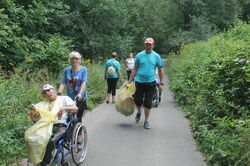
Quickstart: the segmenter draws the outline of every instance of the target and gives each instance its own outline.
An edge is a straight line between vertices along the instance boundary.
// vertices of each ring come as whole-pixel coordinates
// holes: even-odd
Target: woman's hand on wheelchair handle
[[[81,95],[82,94],[78,94],[76,97],[77,102],[78,101],[81,101],[83,99]]]

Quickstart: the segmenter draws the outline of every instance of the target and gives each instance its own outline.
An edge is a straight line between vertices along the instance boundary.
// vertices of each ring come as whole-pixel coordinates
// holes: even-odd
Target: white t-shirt
[[[61,102],[62,100],[61,105],[61,107],[64,107],[71,106],[75,104],[74,102],[70,97],[66,96],[59,96],[57,97],[61,97]],[[56,121],[55,124],[58,123],[62,123],[67,124],[68,112],[66,109],[62,116],[60,120]],[[51,104],[52,106],[54,102],[52,102]]]
[[[127,70],[132,70],[134,67],[134,59],[132,58],[133,59],[128,58],[126,59],[127,65]]]

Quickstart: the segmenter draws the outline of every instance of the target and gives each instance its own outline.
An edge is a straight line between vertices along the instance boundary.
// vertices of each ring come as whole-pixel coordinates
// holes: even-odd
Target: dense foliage
[[[48,81],[56,85],[64,67],[68,65],[68,55],[71,50],[79,51],[84,57],[84,63],[88,68],[91,74],[88,85],[89,97],[89,104],[91,108],[101,100],[104,93],[103,69],[99,63],[105,61],[112,51],[117,51],[121,61],[131,52],[137,53],[144,48],[144,39],[149,36],[154,38],[156,42],[155,50],[161,54],[166,54],[173,51],[177,52],[181,45],[207,39],[218,32],[226,30],[232,27],[240,20],[249,21],[250,13],[250,0],[220,0],[216,1],[200,0],[159,0],[155,1],[143,0],[127,0],[123,1],[109,0],[0,0],[0,103],[1,109],[0,118],[6,121],[0,128],[0,154],[0,166],[9,163],[15,159],[24,155],[23,144],[23,133],[31,122],[26,116],[27,105],[41,99],[38,94],[40,85]],[[197,138],[204,140],[209,130],[210,135],[206,142],[209,155],[214,151],[208,146],[213,139],[218,143],[225,143],[220,138],[217,134],[219,129],[213,126],[226,126],[230,131],[236,128],[242,130],[247,123],[249,100],[243,99],[249,96],[249,67],[244,64],[249,64],[249,60],[242,60],[246,58],[245,52],[250,48],[243,41],[249,42],[247,38],[246,25],[230,34],[213,38],[207,43],[202,43],[195,45],[190,45],[182,51],[192,51],[187,56],[179,58],[193,63],[184,64],[182,69],[194,71],[187,74],[181,72],[179,77],[186,79],[178,80],[171,75],[177,83],[172,84],[172,88],[176,90],[180,103],[187,105],[198,104],[194,110],[205,110],[200,117],[210,125],[199,124],[195,112],[189,112],[190,117],[194,117],[194,128],[198,130],[199,126],[204,127],[203,134],[196,132]],[[247,139],[247,135],[239,136],[244,130],[238,133],[232,132],[233,136],[226,134],[222,137],[232,137],[232,145],[238,145],[234,139],[242,138],[241,142]],[[215,153],[209,161],[221,160],[220,156]],[[217,120],[207,114],[215,116],[220,115]],[[242,157],[239,163],[244,162],[246,157]],[[222,152],[227,157],[233,155]],[[207,112],[208,108],[212,110],[212,114]],[[238,160],[237,156],[231,160]],[[185,89],[186,86],[194,88]],[[203,104],[207,102],[215,104]],[[239,150],[239,154],[244,153]]]
[[[201,42],[182,46],[179,54],[172,54],[169,59],[169,67],[168,71],[170,78],[170,87],[175,93],[175,97],[183,107],[188,117],[191,118],[195,137],[198,141],[203,152],[208,156],[207,159],[210,164],[221,166],[249,165],[250,153],[249,155],[250,145],[249,139],[250,123],[250,58],[250,37],[250,25],[242,24],[232,29],[228,33],[223,33],[213,37],[206,42]]]
[[[249,10],[250,1],[240,0],[222,0],[218,1],[196,0],[157,0],[157,2],[145,0],[128,0],[124,1],[108,0],[98,0],[94,1],[88,0],[29,0],[25,1],[17,0],[0,0],[0,64],[3,71],[14,72],[16,67],[28,68],[34,70],[42,67],[47,66],[50,72],[57,75],[65,63],[65,59],[70,50],[75,50],[80,52],[85,58],[93,60],[104,58],[110,55],[110,52],[115,51],[122,57],[127,56],[129,52],[139,52],[143,47],[143,41],[145,37],[150,36],[156,39],[156,51],[165,54],[174,50],[177,51],[181,43],[190,43],[199,40],[205,39],[217,32],[228,28],[236,23],[239,18],[243,20],[248,21],[250,15]]]

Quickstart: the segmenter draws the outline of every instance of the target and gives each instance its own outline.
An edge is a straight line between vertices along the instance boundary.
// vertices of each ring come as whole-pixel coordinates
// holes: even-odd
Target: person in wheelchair
[[[66,96],[57,96],[56,92],[53,86],[47,84],[42,87],[42,94],[45,99],[46,100],[50,102],[49,104],[49,108],[52,109],[55,104],[57,99],[61,98],[59,105],[59,110],[57,114],[59,120],[55,122],[54,123],[53,128],[52,135],[47,145],[46,151],[43,160],[40,164],[40,166],[45,166],[50,163],[52,156],[52,151],[53,151],[55,147],[55,143],[62,137],[66,130],[66,129],[68,114],[71,111],[76,111],[79,109],[78,108],[70,97]],[[35,121],[39,115],[38,115],[33,112],[32,111],[29,115],[32,120]],[[30,107],[31,110],[35,110],[36,106],[33,104],[31,104]]]

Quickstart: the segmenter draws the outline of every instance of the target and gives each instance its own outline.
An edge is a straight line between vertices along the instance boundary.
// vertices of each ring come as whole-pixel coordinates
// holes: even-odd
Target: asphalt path
[[[114,104],[108,104],[104,103],[100,105],[85,116],[83,121],[87,128],[88,134],[88,150],[86,158],[82,166],[205,166],[206,164],[200,152],[198,152],[195,141],[193,140],[191,131],[189,125],[189,121],[185,118],[183,113],[174,101],[172,92],[168,88],[166,82],[165,84],[164,91],[162,96],[162,100],[158,107],[152,109],[149,120],[151,129],[147,130],[143,128],[144,114],[143,114],[140,122],[135,124],[136,109],[133,115],[126,117],[117,112],[116,112]]]

